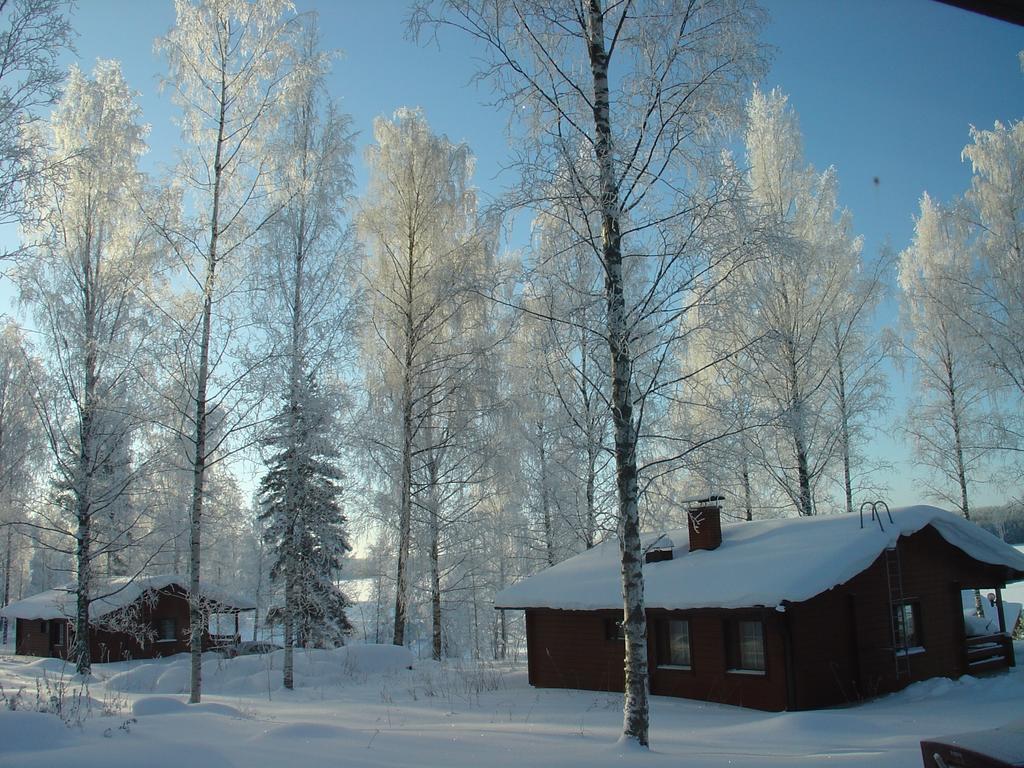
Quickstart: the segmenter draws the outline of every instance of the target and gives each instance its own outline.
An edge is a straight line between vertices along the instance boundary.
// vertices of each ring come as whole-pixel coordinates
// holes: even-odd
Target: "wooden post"
[[[1003,610],[1003,604],[1001,587],[997,587],[995,591],[996,595],[996,607],[998,612],[1000,632],[1004,634],[1008,634],[1014,630],[1012,626],[1008,631],[1005,625],[1005,618]],[[1007,653],[1008,667],[1015,667],[1015,656],[1014,645],[1012,637],[1005,637],[1005,648]]]
[[[967,648],[967,638],[962,597],[962,585],[958,582],[952,582],[952,593],[954,606],[955,630],[957,637],[960,661],[960,674],[967,674],[970,670]]]
[[[791,615],[788,609],[788,604],[784,604],[782,614],[778,623],[781,628],[785,665],[786,709],[791,712],[799,708],[796,697],[797,689],[792,637]],[[849,702],[849,698],[843,689],[843,695]]]
[[[1005,620],[1001,588],[996,586],[995,592],[996,596],[996,600],[995,604],[997,612],[998,618],[999,632],[1005,634],[1007,631],[1005,624]]]
[[[524,611],[527,648],[528,682],[535,687],[541,684],[538,678],[538,658],[541,650],[537,644],[535,637],[536,633],[535,624],[535,620],[529,609]]]

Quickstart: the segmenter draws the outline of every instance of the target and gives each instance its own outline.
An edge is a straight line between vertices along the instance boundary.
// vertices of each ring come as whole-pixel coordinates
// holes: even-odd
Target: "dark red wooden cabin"
[[[176,576],[157,576],[134,579],[111,579],[97,586],[97,593],[104,596],[91,605],[90,653],[93,662],[111,662],[132,659],[161,657],[189,651],[190,624],[187,579]],[[74,613],[74,594],[67,586],[48,591],[8,605],[2,614],[16,620],[15,637],[15,652],[22,655],[67,658],[73,639],[74,621],[68,617]],[[247,598],[228,595],[223,591],[203,586],[203,602],[205,613],[234,614],[236,635],[239,611],[253,610],[255,606]],[[221,642],[204,628],[202,640],[204,650]]]
[[[1024,578],[1024,555],[970,523],[933,507],[900,509],[862,529],[857,515],[753,522],[722,526],[717,506],[704,506],[691,512],[689,531],[645,537],[650,692],[776,711],[809,709],[858,701],[934,676],[955,677],[1006,668],[1015,664],[1009,627],[1002,626],[985,635],[968,637],[960,590],[978,588],[1000,592],[1007,582]],[[564,562],[500,593],[496,607],[525,609],[530,683],[536,686],[622,691],[624,646],[619,625],[623,611],[616,607],[618,546],[613,542]],[[688,535],[690,547],[672,544]]]

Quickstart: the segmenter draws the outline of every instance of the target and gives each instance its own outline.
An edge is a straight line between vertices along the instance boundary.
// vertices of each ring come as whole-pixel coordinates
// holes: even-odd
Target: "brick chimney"
[[[698,500],[688,511],[689,548],[691,552],[697,550],[713,550],[718,548],[722,542],[721,525],[721,510],[720,503],[724,497],[720,496],[712,496],[705,499]]]

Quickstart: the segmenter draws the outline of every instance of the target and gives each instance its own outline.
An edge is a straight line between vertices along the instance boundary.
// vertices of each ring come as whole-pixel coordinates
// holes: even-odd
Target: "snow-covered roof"
[[[144,577],[118,577],[101,580],[94,585],[93,593],[100,596],[90,604],[90,618],[97,619],[130,604],[141,597],[148,590],[163,590],[175,584],[187,592],[189,577],[174,574]],[[45,619],[74,618],[76,611],[76,584],[70,583],[10,604],[0,611],[0,616],[15,619]],[[204,599],[218,603],[224,607],[240,610],[253,610],[256,606],[250,598],[231,593],[201,581],[200,592]]]
[[[862,530],[858,514],[765,520],[722,525],[722,545],[714,550],[688,551],[688,533],[686,529],[641,535],[644,550],[657,542],[660,549],[666,538],[676,543],[672,559],[644,564],[645,606],[666,609],[769,607],[803,601],[846,582],[870,566],[884,550],[894,545],[900,536],[908,536],[930,525],[943,539],[978,561],[1009,568],[1009,580],[1024,578],[1024,555],[969,521],[936,507],[921,505],[892,510],[894,524],[883,514],[885,530],[866,517]],[[495,601],[496,608],[550,608],[568,610],[622,609],[619,551],[617,541],[611,540],[498,592]]]

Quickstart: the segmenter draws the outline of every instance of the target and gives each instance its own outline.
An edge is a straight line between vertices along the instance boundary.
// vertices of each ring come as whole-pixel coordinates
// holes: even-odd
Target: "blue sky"
[[[1024,80],[1017,55],[1024,46],[1024,29],[927,0],[866,0],[859,2],[779,0],[768,5],[773,18],[763,37],[778,48],[765,87],[778,86],[790,94],[791,103],[799,113],[808,159],[820,169],[833,164],[838,171],[841,203],[852,212],[854,230],[864,236],[866,257],[873,258],[887,241],[899,251],[909,244],[921,194],[926,190],[936,199],[947,201],[963,193],[970,181],[970,169],[959,157],[969,138],[969,125],[990,129],[996,120],[1006,122],[1024,117]],[[907,462],[909,447],[895,431],[882,430],[877,442],[879,452],[896,465],[891,478],[893,502],[899,504],[921,501],[914,470]],[[901,418],[912,379],[891,368],[894,403],[884,422],[893,425]],[[975,489],[975,505],[1004,500],[1010,493],[995,482]],[[890,301],[880,312],[879,323],[896,322],[895,301]]]
[[[945,201],[964,191],[969,181],[969,168],[959,160],[971,123],[983,128],[1024,116],[1024,80],[1016,54],[1024,47],[1024,29],[926,0],[776,0],[764,3],[772,17],[762,38],[775,48],[773,62],[762,88],[782,87],[800,116],[807,158],[820,169],[832,164],[838,169],[841,203],[852,211],[855,232],[864,235],[866,256],[873,257],[887,240],[898,250],[908,244],[921,192]],[[329,88],[353,118],[361,151],[372,139],[372,119],[402,106],[421,106],[435,130],[468,143],[477,156],[477,183],[485,193],[494,193],[511,180],[500,172],[508,153],[504,136],[505,116],[486,104],[489,92],[470,83],[474,68],[472,45],[452,35],[442,35],[439,45],[417,45],[404,38],[405,3],[395,0],[295,0],[299,10],[318,10],[325,47],[342,49]],[[78,31],[79,66],[88,71],[98,57],[119,59],[152,128],[147,166],[153,171],[172,162],[178,136],[169,99],[156,87],[163,62],[153,54],[153,40],[174,24],[171,0],[82,0],[72,22]],[[891,498],[897,504],[921,500],[908,465],[903,463],[909,449],[897,438],[881,438],[878,449],[897,463]],[[893,372],[896,397],[890,423],[899,417],[907,384],[898,372]],[[992,486],[979,495],[982,503],[1005,496]],[[895,306],[886,306],[879,320],[883,323],[895,320]],[[356,163],[360,184],[366,178],[360,155]],[[1,286],[0,294],[10,295],[10,286]]]

